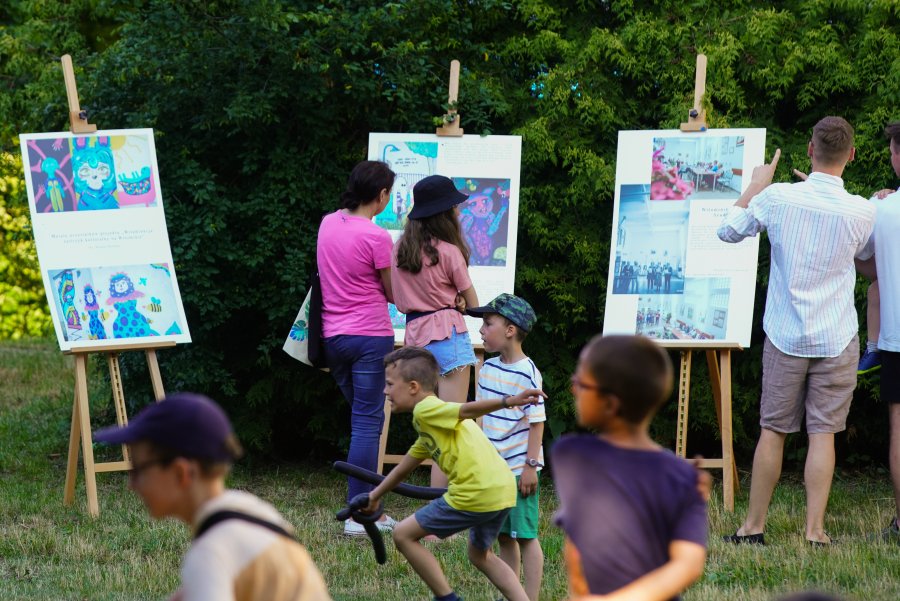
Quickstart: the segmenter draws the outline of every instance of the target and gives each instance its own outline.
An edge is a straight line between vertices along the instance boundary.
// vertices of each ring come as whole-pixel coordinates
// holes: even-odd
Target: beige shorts
[[[854,337],[839,356],[822,358],[797,357],[783,353],[766,338],[763,356],[763,375],[760,414],[760,424],[763,428],[780,433],[792,433],[800,431],[803,418],[805,412],[807,433],[836,433],[844,430],[857,380],[857,367],[859,359],[859,348],[858,335]]]

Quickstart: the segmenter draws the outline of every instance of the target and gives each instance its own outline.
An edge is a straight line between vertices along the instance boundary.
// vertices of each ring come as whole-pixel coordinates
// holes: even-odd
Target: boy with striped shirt
[[[517,480],[517,501],[501,529],[499,537],[500,556],[518,576],[521,563],[524,574],[524,587],[530,601],[538,600],[543,571],[543,552],[537,536],[539,510],[538,473],[543,466],[543,450],[541,444],[546,417],[544,405],[541,401],[535,405],[501,408],[484,416],[482,427],[488,438],[510,467]],[[541,375],[534,363],[522,350],[522,343],[536,321],[535,313],[529,303],[520,297],[503,293],[484,306],[467,310],[470,315],[483,318],[484,322],[480,330],[486,351],[500,354],[485,361],[481,369],[476,388],[476,400],[495,399],[506,399],[529,389],[540,389],[543,385]]]

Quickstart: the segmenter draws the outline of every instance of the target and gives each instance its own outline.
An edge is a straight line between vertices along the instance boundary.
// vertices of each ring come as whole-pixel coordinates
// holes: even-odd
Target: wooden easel
[[[456,137],[463,137],[463,130],[460,126],[460,118],[457,108],[460,62],[455,59],[451,61],[448,94],[448,111],[443,117],[444,126],[437,128],[435,132],[437,136]],[[384,464],[398,464],[405,455],[386,453],[391,415],[391,407],[389,401],[385,400],[384,406],[385,418],[380,439],[377,469],[378,473],[383,473]],[[484,357],[483,349],[475,348],[476,360],[474,375],[476,383]],[[421,464],[430,466],[433,462],[428,458]]]
[[[128,421],[118,357],[119,353],[126,351],[144,350],[155,399],[160,402],[165,395],[155,349],[174,347],[176,342],[165,342],[151,343],[141,342],[74,348],[65,353],[73,355],[75,360],[75,385],[64,497],[64,504],[68,506],[74,502],[79,446],[80,441],[89,514],[93,517],[99,516],[99,505],[96,484],[96,472],[124,471],[132,469],[127,447],[122,447],[123,459],[119,461],[94,463],[87,381],[87,370],[88,358],[91,353],[102,353],[106,355],[117,422],[119,426],[126,426]]]
[[[156,342],[93,344],[89,346],[76,346],[65,352],[75,357],[75,383],[65,486],[64,491],[64,504],[68,506],[74,502],[78,463],[79,441],[81,446],[89,514],[93,517],[99,516],[99,505],[96,484],[96,472],[122,471],[131,469],[131,463],[127,447],[122,446],[123,460],[95,464],[93,452],[87,380],[87,370],[88,358],[91,353],[102,353],[106,355],[118,426],[125,426],[128,421],[118,357],[119,353],[126,351],[144,350],[153,390],[157,402],[165,396],[155,349],[174,347],[176,342]],[[86,112],[80,108],[71,56],[67,54],[60,58],[65,82],[69,109],[70,129],[75,134],[95,133],[98,127],[88,122]]]
[[[739,486],[733,453],[732,422],[731,351],[741,349],[740,344],[717,341],[667,341],[658,341],[661,346],[680,350],[680,354],[676,441],[675,453],[682,458],[686,457],[692,354],[696,349],[705,351],[721,440],[722,454],[721,458],[705,458],[700,461],[700,467],[705,468],[721,469],[723,476],[723,503],[726,510],[730,512],[734,511],[734,498]]]
[[[662,347],[679,349],[680,355],[676,442],[675,454],[686,458],[688,416],[692,354],[694,350],[705,350],[716,411],[722,446],[722,458],[705,458],[700,463],[700,467],[722,469],[723,477],[723,502],[727,511],[733,512],[735,493],[739,485],[733,454],[732,427],[731,360],[731,350],[742,348],[738,344],[719,341],[661,341]],[[702,105],[706,83],[707,57],[698,53],[696,63],[694,102],[689,112],[688,122],[681,123],[680,130],[686,132],[706,132],[707,128],[704,109]]]

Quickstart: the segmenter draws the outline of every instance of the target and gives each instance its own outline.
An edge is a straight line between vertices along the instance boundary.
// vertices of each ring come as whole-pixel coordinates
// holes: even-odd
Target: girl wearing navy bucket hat
[[[437,394],[444,401],[465,403],[469,384],[469,368],[476,360],[463,315],[466,306],[477,307],[479,302],[468,272],[470,251],[464,239],[458,218],[459,205],[469,197],[459,192],[449,178],[437,174],[421,179],[413,188],[413,207],[402,235],[394,246],[391,273],[395,306],[406,315],[405,345],[424,347],[436,357],[441,371]],[[445,476],[434,466],[432,470],[432,486],[446,486]]]

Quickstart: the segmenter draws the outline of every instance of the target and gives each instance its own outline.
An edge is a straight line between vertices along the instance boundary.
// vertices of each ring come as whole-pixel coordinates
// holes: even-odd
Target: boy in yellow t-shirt
[[[420,436],[401,461],[369,495],[368,511],[375,511],[381,498],[398,484],[426,458],[432,458],[448,478],[448,492],[398,524],[393,531],[394,544],[433,592],[435,601],[456,601],[460,599],[449,585],[436,558],[420,543],[421,539],[430,534],[443,538],[469,528],[468,556],[472,564],[485,574],[509,601],[529,601],[513,570],[490,550],[510,510],[516,503],[516,483],[511,471],[473,419],[499,409],[537,403],[545,393],[536,389],[525,390],[515,396],[461,404],[444,402],[434,395],[439,375],[439,366],[431,353],[419,347],[404,347],[385,356],[386,378],[385,392],[395,412],[413,412],[413,424]]]

